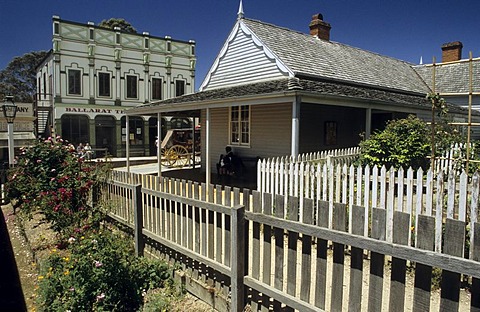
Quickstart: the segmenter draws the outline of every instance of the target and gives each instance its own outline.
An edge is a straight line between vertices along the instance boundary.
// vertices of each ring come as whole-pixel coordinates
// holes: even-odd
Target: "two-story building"
[[[175,40],[168,36],[162,38],[153,36],[146,32],[141,34],[124,32],[117,28],[113,29],[101,28],[91,22],[84,24],[63,20],[54,15],[53,20],[53,47],[47,56],[37,67],[37,85],[36,112],[38,120],[38,134],[44,136],[59,135],[76,145],[88,142],[95,149],[108,149],[109,154],[117,156],[125,155],[125,142],[129,139],[131,155],[149,155],[154,153],[157,130],[157,117],[137,116],[129,120],[129,129],[126,129],[126,118],[123,112],[128,108],[153,101],[163,100],[194,92],[195,81],[195,42]]]

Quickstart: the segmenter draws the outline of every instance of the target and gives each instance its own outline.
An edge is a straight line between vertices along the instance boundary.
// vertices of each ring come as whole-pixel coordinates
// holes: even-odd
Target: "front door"
[[[110,116],[97,116],[95,119],[95,125],[96,143],[94,149],[102,149],[106,148],[109,154],[116,157],[115,132],[115,119]],[[103,155],[102,151],[98,150],[100,151],[96,151],[98,157],[102,157]]]

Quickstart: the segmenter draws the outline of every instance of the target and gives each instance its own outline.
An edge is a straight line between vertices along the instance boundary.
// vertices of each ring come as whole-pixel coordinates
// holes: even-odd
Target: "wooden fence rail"
[[[369,208],[361,205],[316,199],[246,190],[242,193],[237,189],[163,178],[115,173],[112,181],[103,186],[101,197],[106,202],[114,203],[111,214],[116,220],[132,227],[136,235],[137,250],[142,253],[143,243],[151,254],[159,254],[182,267],[192,279],[199,280],[207,289],[203,297],[198,288],[195,293],[221,311],[242,311],[247,303],[255,311],[281,310],[318,311],[364,311],[403,310],[423,311],[431,309],[446,311],[464,310],[480,311],[480,225],[475,221],[462,220],[449,213],[441,220],[445,238],[439,251],[435,249],[435,234],[438,229],[436,214],[393,209],[391,241],[386,239],[390,213],[387,207]],[[434,268],[441,269],[441,290],[438,294],[431,289]],[[471,296],[460,300],[462,276],[471,282]],[[471,258],[464,255],[466,235],[472,236],[470,247]],[[417,225],[412,230],[411,221],[414,216]],[[409,241],[410,234],[416,237]]]
[[[460,173],[453,169],[446,174],[441,171],[437,176],[430,170],[424,173],[422,169],[415,171],[411,168],[406,171],[402,168],[398,170],[366,166],[362,167],[308,163],[287,163],[269,160],[265,160],[258,164],[258,173],[261,181],[258,185],[258,190],[262,193],[285,196],[286,200],[292,196],[300,199],[299,213],[301,219],[304,209],[304,199],[321,200],[329,202],[328,221],[328,227],[333,228],[333,203],[342,203],[348,206],[348,223],[352,224],[353,212],[353,205],[365,207],[365,215],[370,216],[372,208],[381,208],[386,210],[387,214],[386,241],[393,242],[393,216],[395,211],[401,211],[412,215],[410,221],[411,227],[417,227],[417,216],[422,214],[434,217],[436,226],[435,237],[435,250],[440,251],[442,243],[442,227],[446,217],[469,223],[477,222],[479,205],[480,175],[477,171],[471,179],[464,171]],[[370,218],[365,218],[363,227],[365,236],[371,228]],[[413,243],[414,236],[409,233],[408,242]]]

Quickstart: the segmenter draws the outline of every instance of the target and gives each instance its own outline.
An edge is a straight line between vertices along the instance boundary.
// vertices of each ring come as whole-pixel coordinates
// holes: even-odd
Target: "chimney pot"
[[[463,44],[459,41],[454,41],[456,42],[452,42],[446,43],[441,46],[442,52],[442,62],[449,62],[456,61],[460,60],[462,56],[462,52]]]
[[[321,39],[328,41],[330,40],[330,35],[331,25],[323,20],[323,15],[319,13],[312,16],[312,19],[309,25],[310,31],[310,35],[315,36]]]

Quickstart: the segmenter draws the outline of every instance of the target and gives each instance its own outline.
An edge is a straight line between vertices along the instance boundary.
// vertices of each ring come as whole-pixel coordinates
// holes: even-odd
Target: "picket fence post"
[[[247,239],[245,225],[246,227],[245,212],[245,206],[241,205],[238,205],[232,208],[231,220],[232,224],[231,233],[231,297],[231,312],[240,312],[244,310],[245,304],[245,293],[244,278],[247,265],[245,257]]]
[[[144,256],[144,251],[145,243],[142,232],[143,228],[143,211],[142,194],[141,192],[142,188],[141,184],[134,185],[133,194],[134,222],[134,226],[135,252],[136,256]]]

